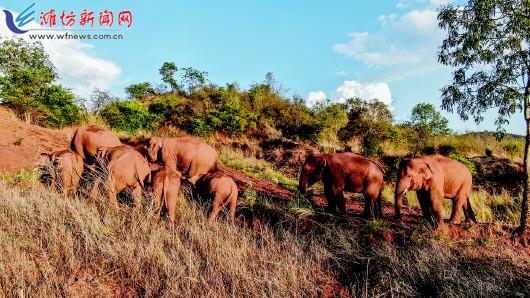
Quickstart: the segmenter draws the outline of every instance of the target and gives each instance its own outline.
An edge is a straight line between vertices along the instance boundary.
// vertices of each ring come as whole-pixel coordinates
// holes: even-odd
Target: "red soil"
[[[68,146],[68,134],[71,134],[73,130],[69,129],[62,131],[48,129],[34,125],[28,124],[16,118],[16,116],[5,108],[0,107],[0,132],[2,137],[0,139],[0,172],[8,172],[12,173],[32,167],[39,161],[40,153],[45,152],[50,152],[67,148]]]

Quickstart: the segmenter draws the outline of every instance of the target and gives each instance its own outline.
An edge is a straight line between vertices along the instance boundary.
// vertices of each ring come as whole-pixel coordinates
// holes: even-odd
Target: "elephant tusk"
[[[405,195],[407,193],[408,189],[406,189],[408,188],[404,189],[402,193],[401,194],[401,195]]]

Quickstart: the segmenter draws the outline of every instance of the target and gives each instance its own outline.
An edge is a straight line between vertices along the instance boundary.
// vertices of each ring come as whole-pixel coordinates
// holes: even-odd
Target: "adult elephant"
[[[346,211],[345,204],[344,191],[363,194],[365,198],[365,206],[364,213],[365,217],[381,217],[381,191],[383,184],[383,170],[381,166],[373,161],[363,156],[354,153],[344,152],[346,153],[322,154],[311,154],[307,155],[300,177],[299,184],[299,188],[302,193],[306,192],[307,188],[320,180],[323,180],[325,197],[328,203],[328,211],[335,213],[338,205],[339,213],[344,215]]]
[[[77,129],[71,141],[71,150],[80,155],[86,164],[93,164],[95,160],[94,158],[99,147],[113,147],[122,145],[118,137],[112,132],[102,126],[94,125],[89,126],[82,126]]]
[[[169,172],[181,172],[184,178],[188,179],[192,184],[196,183],[200,176],[208,173],[217,171],[219,160],[218,154],[214,148],[207,144],[191,137],[169,138],[164,138],[152,137],[149,141],[147,150],[148,156],[151,162],[161,162]]]
[[[151,180],[151,169],[149,164],[145,157],[132,147],[127,145],[121,145],[113,147],[100,147],[97,152],[97,162],[101,179],[97,185],[103,188],[111,204],[117,206],[117,195],[127,188],[131,188],[134,197],[135,207],[140,207],[142,195],[142,190]]]
[[[442,199],[447,198],[453,200],[453,207],[449,223],[455,224],[460,222],[460,209],[463,209],[465,217],[467,222],[471,221],[476,223],[475,216],[470,203],[469,196],[472,186],[472,175],[468,168],[460,162],[438,155],[431,155],[429,156],[422,156],[401,162],[398,174],[398,180],[395,190],[395,212],[397,217],[401,219],[402,197],[409,191],[416,191],[421,208],[425,219],[436,224],[442,222],[443,218],[443,212]]]
[[[68,149],[66,150],[57,151],[50,153],[41,153],[41,155],[46,157],[48,162],[40,168],[44,171],[42,171],[41,180],[47,186],[53,185],[58,190],[65,194],[72,196],[75,196],[83,172],[84,166],[81,156]]]

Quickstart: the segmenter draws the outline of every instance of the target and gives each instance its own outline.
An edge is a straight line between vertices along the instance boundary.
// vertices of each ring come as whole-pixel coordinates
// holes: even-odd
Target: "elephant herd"
[[[207,144],[190,137],[174,138],[152,138],[139,141],[135,139],[124,139],[125,144],[112,132],[100,126],[93,125],[78,127],[71,141],[70,149],[41,154],[49,158],[49,163],[40,179],[47,184],[53,185],[66,194],[74,196],[80,193],[83,181],[89,197],[94,197],[103,192],[109,204],[114,206],[118,205],[117,195],[126,189],[132,190],[135,208],[141,205],[143,190],[151,189],[153,196],[153,206],[160,217],[166,210],[170,221],[175,222],[175,208],[182,179],[189,181],[202,198],[211,202],[208,221],[213,222],[223,207],[228,206],[230,219],[234,221],[238,195],[238,189],[232,178],[224,175],[218,171],[218,153]]]
[[[477,222],[468,197],[472,187],[472,175],[468,168],[458,161],[438,155],[430,155],[403,160],[399,166],[397,181],[395,188],[395,215],[401,219],[402,200],[407,191],[416,191],[422,212],[425,219],[435,225],[443,222],[443,214],[442,199],[447,198],[453,200],[453,207],[449,223],[458,224],[461,218],[460,210],[463,210],[466,222],[471,223]],[[324,183],[324,192],[330,212],[336,212],[337,205],[339,213],[344,214],[346,210],[344,192],[363,193],[365,200],[364,216],[368,218],[382,216],[381,208],[382,198],[381,192],[384,184],[384,170],[379,164],[363,156],[353,153],[346,152],[321,155],[317,154],[311,154],[307,156],[300,177],[299,188],[302,193],[307,191],[308,187],[320,180]]]
[[[211,203],[207,221],[212,222],[223,208],[228,207],[230,220],[234,221],[238,197],[238,189],[233,179],[219,172],[219,154],[210,145],[190,137],[168,138],[152,137],[148,139],[129,138],[121,141],[114,133],[100,126],[93,125],[78,127],[71,141],[70,149],[43,154],[50,160],[43,181],[55,185],[67,195],[78,195],[82,181],[89,180],[88,196],[93,197],[103,192],[109,204],[118,206],[117,195],[125,189],[132,190],[135,206],[140,206],[144,190],[151,189],[154,207],[159,217],[166,211],[170,220],[174,223],[177,198],[181,184],[184,180],[188,181],[202,198]],[[443,221],[442,199],[447,198],[453,200],[453,207],[449,222],[455,224],[460,223],[462,208],[466,222],[477,223],[468,197],[472,186],[472,174],[462,163],[439,155],[429,155],[404,160],[400,163],[395,190],[395,215],[401,219],[402,198],[409,191],[416,191],[424,218],[435,225]],[[365,199],[364,217],[382,217],[382,191],[384,184],[384,169],[376,162],[354,152],[323,154],[312,153],[307,155],[299,178],[299,190],[303,193],[316,182],[322,181],[329,212],[343,214],[347,213],[344,192],[361,193]]]

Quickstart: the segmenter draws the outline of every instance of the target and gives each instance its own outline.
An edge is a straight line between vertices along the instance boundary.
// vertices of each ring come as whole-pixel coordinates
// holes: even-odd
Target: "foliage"
[[[77,105],[73,94],[68,90],[59,85],[53,85],[43,90],[43,94],[38,97],[38,101],[43,105],[42,109],[45,114],[45,125],[51,127],[60,128],[79,123],[81,119],[81,108]]]
[[[468,119],[471,115],[477,123],[484,120],[484,112],[491,108],[496,108],[498,112],[495,123],[500,131],[510,116],[524,108],[527,127],[526,149],[529,145],[530,123],[530,57],[528,53],[530,42],[529,25],[530,2],[525,0],[474,0],[463,6],[455,7],[448,5],[441,10],[438,16],[440,27],[449,34],[442,44],[439,59],[440,63],[457,68],[453,74],[453,82],[442,89],[442,107],[450,112],[455,108],[462,119]],[[530,179],[528,171],[528,156],[524,157],[525,177],[521,225],[517,232],[522,233],[526,227],[528,214],[528,198],[530,194]]]
[[[157,117],[149,112],[148,108],[139,102],[134,100],[130,100],[126,101],[115,101],[105,106],[99,114],[111,127],[131,133],[135,133],[137,130],[142,129],[151,130],[155,128]]]
[[[392,115],[388,106],[384,103],[377,100],[365,101],[359,98],[347,99],[345,106],[348,111],[348,121],[347,125],[339,130],[339,136],[342,141],[347,141],[356,136],[362,138],[363,153],[369,156],[377,155],[381,153],[381,143],[386,139],[390,138],[392,134]]]
[[[98,88],[95,88],[92,92],[90,96],[90,109],[91,113],[95,114],[99,114],[104,107],[109,104],[113,102],[118,100],[118,98],[117,98],[110,93],[110,91],[106,90],[102,90]]]
[[[207,72],[197,70],[191,67],[187,67],[187,68],[180,69],[183,71],[182,78],[183,83],[187,85],[188,94],[190,94],[199,87],[203,86],[206,82]]]
[[[133,84],[125,88],[125,90],[129,98],[134,99],[140,99],[147,96],[156,94],[156,90],[150,85],[152,84],[148,82],[145,82],[141,83]]]
[[[19,116],[28,113],[40,124],[52,127],[62,127],[78,123],[81,116],[81,109],[76,104],[74,96],[71,92],[59,85],[52,85],[57,77],[54,66],[40,43],[29,43],[21,39],[15,40],[5,40],[0,43],[0,94],[1,102],[11,108]]]
[[[315,117],[319,127],[320,127],[320,133],[318,139],[320,144],[327,142],[334,143],[339,143],[338,134],[339,130],[346,126],[348,123],[348,115],[344,105],[339,103],[333,103],[331,104],[319,104],[313,109],[315,113]]]
[[[172,62],[165,62],[161,67],[159,70],[159,73],[162,77],[162,81],[168,85],[169,85],[172,91],[172,92],[176,92],[180,91],[180,87],[175,78],[176,73],[178,70],[177,66]]]
[[[450,129],[448,127],[448,120],[441,115],[432,104],[426,103],[420,103],[413,107],[411,114],[410,121],[407,123],[411,126],[422,136],[439,135],[445,135],[450,133]]]
[[[40,111],[40,104],[38,100],[46,89],[57,77],[54,67],[43,47],[41,43],[29,43],[21,39],[14,40],[5,40],[0,43],[0,97],[4,103],[20,115],[27,111]]]

